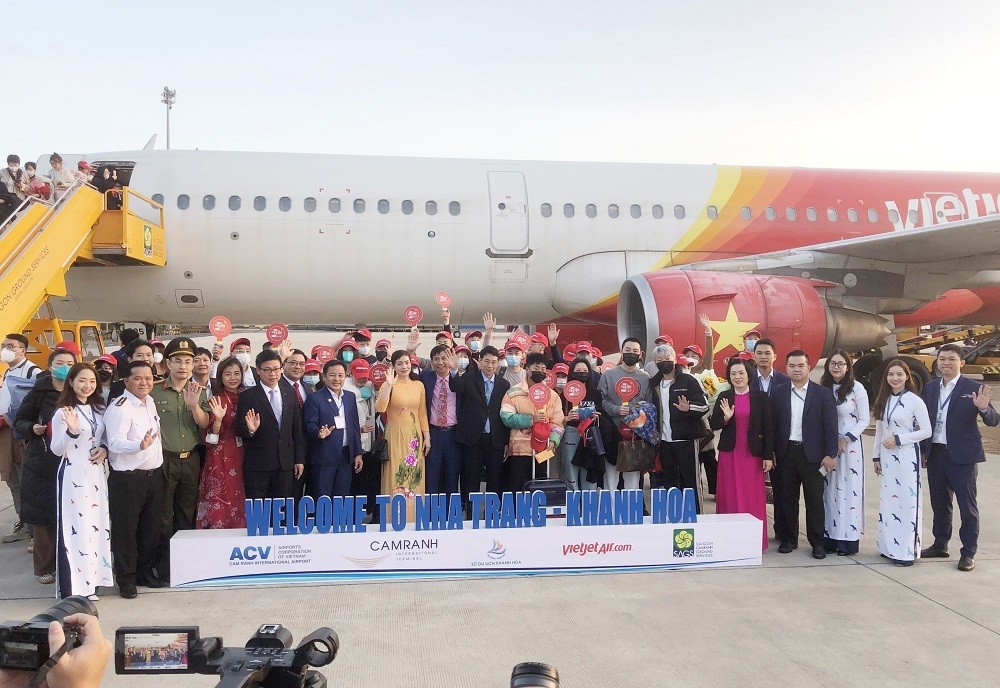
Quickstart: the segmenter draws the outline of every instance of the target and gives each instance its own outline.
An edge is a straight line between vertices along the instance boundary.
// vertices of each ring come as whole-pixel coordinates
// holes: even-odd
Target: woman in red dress
[[[234,356],[222,361],[212,382],[213,395],[209,400],[213,418],[206,437],[207,454],[200,482],[196,525],[197,529],[234,529],[246,527],[244,500],[245,496],[243,477],[243,447],[235,432],[235,421],[236,409],[243,378],[242,366]]]

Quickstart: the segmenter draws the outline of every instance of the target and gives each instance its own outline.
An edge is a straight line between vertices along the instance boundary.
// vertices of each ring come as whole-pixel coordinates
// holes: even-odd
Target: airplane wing
[[[874,307],[881,313],[909,312],[936,298],[949,289],[974,285],[976,276],[983,271],[1000,270],[1000,215],[989,216],[917,229],[904,230],[756,255],[701,262],[678,266],[682,269],[781,275],[810,278],[831,283],[832,289],[826,293],[848,305]]]

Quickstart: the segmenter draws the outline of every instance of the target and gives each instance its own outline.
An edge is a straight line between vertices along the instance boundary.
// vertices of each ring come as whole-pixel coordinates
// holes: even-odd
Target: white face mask
[[[362,357],[366,357],[370,355],[370,351],[371,351],[370,347],[365,345],[363,345],[359,347],[359,352]]]
[[[243,367],[247,367],[250,362],[250,354],[245,352],[240,352],[233,355],[240,363]]]
[[[14,361],[16,357],[16,353],[10,349],[2,349],[0,352],[0,360],[4,363],[8,364]]]
[[[8,168],[11,173],[16,173],[17,169],[18,171],[18,166],[16,165],[9,165]]]
[[[306,384],[315,386],[319,381],[321,377],[317,374],[308,374],[303,377],[303,379]]]
[[[482,349],[482,344],[481,340],[473,340],[469,342],[469,348],[474,352],[478,352]]]
[[[153,361],[158,364],[162,362],[164,357],[163,354],[157,351],[158,352],[154,352],[153,357]]]
[[[688,359],[689,363],[689,367],[697,367],[700,362],[700,361],[697,357],[693,357],[689,356]]]
[[[593,356],[587,356],[588,360],[591,366],[591,368],[595,368],[597,365],[597,358]]]
[[[458,365],[460,370],[465,370],[469,363],[469,359],[465,357],[459,357],[458,361]]]

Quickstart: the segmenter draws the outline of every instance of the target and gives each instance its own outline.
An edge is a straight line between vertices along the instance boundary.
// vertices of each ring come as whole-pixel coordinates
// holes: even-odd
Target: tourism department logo
[[[506,556],[506,547],[498,540],[493,538],[493,546],[487,551],[487,555],[492,559],[500,559]]]
[[[674,529],[673,534],[673,558],[682,558],[693,557],[695,553],[695,542],[693,529],[689,528]]]

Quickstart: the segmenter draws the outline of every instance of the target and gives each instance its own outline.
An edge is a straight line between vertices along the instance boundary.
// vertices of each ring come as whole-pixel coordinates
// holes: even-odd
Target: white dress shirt
[[[760,390],[766,394],[770,393],[769,392],[770,386],[773,381],[773,368],[771,372],[767,377],[759,373],[759,382]]]
[[[667,442],[672,442],[672,432],[670,422],[670,389],[674,381],[673,379],[668,379],[664,378],[659,384],[659,388],[661,415],[661,440]]]
[[[291,379],[284,375],[282,375],[285,381],[294,389],[296,389],[296,383],[298,386],[297,393],[301,401],[304,403],[307,395],[306,389],[304,384],[301,379],[297,382]]]
[[[791,389],[791,423],[790,428],[789,441],[803,442],[803,417],[805,401],[807,395],[808,381],[802,388],[796,387],[793,382]]]
[[[160,432],[160,420],[152,397],[147,395],[142,401],[126,390],[120,398],[107,408],[104,417],[110,466],[116,471],[143,470],[151,470],[161,466],[163,462]],[[151,445],[141,450],[141,442],[150,429],[157,435]]]
[[[947,416],[953,394],[957,385],[958,375],[946,384],[942,378],[940,382],[941,387],[938,402],[938,407],[934,409],[928,409],[929,414],[936,413],[936,418],[932,438],[932,443],[947,444],[947,432],[946,428]]]

